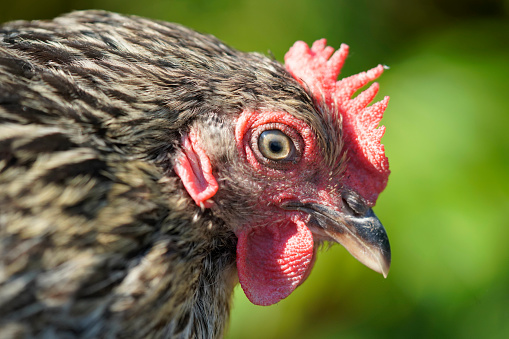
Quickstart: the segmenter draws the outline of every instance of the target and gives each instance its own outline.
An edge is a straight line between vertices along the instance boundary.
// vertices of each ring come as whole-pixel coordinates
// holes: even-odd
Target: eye
[[[289,160],[293,155],[295,151],[295,146],[291,138],[279,130],[266,130],[259,135],[258,142],[258,147],[262,155],[268,159],[275,161],[285,160]]]

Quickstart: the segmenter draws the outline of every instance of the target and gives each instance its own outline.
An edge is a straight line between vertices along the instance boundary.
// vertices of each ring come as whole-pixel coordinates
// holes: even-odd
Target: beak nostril
[[[343,208],[347,213],[356,217],[362,217],[365,213],[366,211],[362,209],[362,205],[357,203],[352,200],[354,199],[348,199],[343,197],[342,200],[343,204]]]

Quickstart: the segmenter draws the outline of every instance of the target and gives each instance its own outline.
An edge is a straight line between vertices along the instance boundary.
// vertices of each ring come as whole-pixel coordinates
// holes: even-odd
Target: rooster
[[[372,209],[389,176],[388,162],[380,141],[385,129],[378,125],[389,98],[369,106],[379,89],[376,83],[352,99],[354,93],[384,72],[382,66],[336,82],[349,48],[345,44],[336,52],[321,39],[310,47],[298,41],[285,56],[285,66],[260,54],[236,51],[210,35],[202,35],[180,25],[100,11],[79,11],[48,21],[14,21],[0,27],[0,338],[129,338],[221,338],[227,325],[233,288],[239,282],[251,303],[269,306],[289,296],[310,274],[319,245],[325,241],[342,244],[357,260],[386,277],[391,260],[388,236]]]

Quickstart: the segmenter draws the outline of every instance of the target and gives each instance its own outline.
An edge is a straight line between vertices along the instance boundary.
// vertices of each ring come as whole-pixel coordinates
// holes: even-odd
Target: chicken
[[[376,83],[352,99],[354,92],[382,74],[382,67],[335,82],[349,50],[345,44],[336,52],[321,39],[310,47],[298,41],[285,56],[285,66],[260,54],[237,52],[212,36],[202,35],[179,25],[100,11],[81,11],[62,16],[50,21],[15,21],[0,27],[0,338],[214,338],[223,336],[227,324],[233,288],[239,281],[246,295],[256,305],[271,305],[285,298],[310,275],[319,245],[326,241],[341,244],[358,260],[386,277],[391,260],[388,236],[372,209],[389,176],[388,162],[380,141],[385,129],[378,126],[388,99],[368,106],[379,89]]]

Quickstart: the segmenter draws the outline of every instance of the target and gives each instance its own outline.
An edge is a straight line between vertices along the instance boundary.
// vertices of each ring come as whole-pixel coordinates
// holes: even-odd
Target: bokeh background
[[[310,42],[325,37],[336,49],[343,41],[350,45],[351,53],[341,75],[346,76],[368,69],[380,63],[391,66],[380,79],[381,89],[380,97],[390,94],[391,100],[382,123],[388,128],[383,138],[392,172],[387,189],[381,195],[375,210],[389,233],[393,254],[392,268],[387,280],[356,262],[340,245],[322,252],[310,278],[287,299],[272,307],[261,307],[250,304],[239,287],[236,291],[229,338],[509,338],[509,0],[327,0],[248,1],[242,0],[26,0],[5,1],[1,5],[0,20],[50,18],[70,10],[96,8],[176,22],[216,36],[238,49],[273,54],[279,61],[296,39]]]

